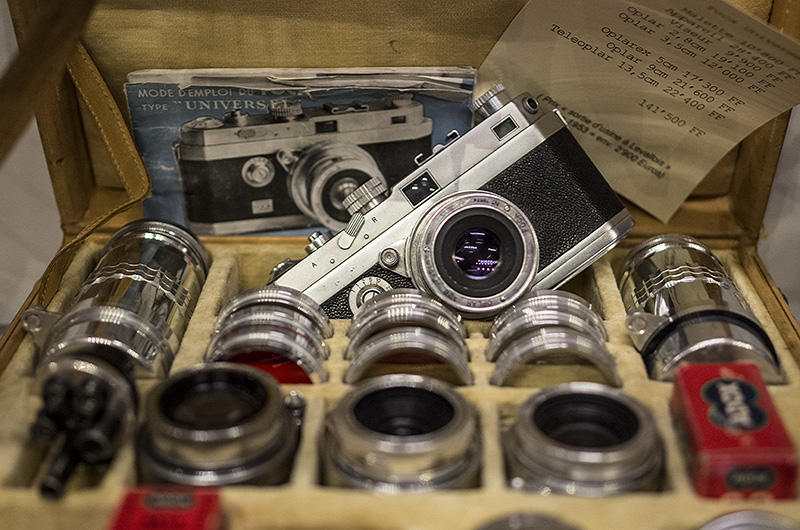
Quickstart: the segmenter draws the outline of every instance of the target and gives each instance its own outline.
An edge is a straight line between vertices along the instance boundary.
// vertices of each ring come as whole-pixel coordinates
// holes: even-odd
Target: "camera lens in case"
[[[765,380],[770,383],[783,383],[783,377],[772,343],[720,261],[707,247],[694,238],[678,234],[666,234],[649,239],[632,249],[618,273],[618,285],[627,314],[626,325],[631,338],[645,361],[651,378],[658,380],[672,380],[677,366],[682,362],[723,362],[746,361],[758,365]]]
[[[490,383],[501,386],[510,384],[521,368],[527,365],[549,362],[562,362],[566,363],[587,362],[596,367],[610,384],[620,387],[621,381],[616,369],[616,363],[605,347],[608,336],[602,320],[586,301],[576,295],[564,291],[542,290],[515,304],[497,317],[490,330],[490,338],[485,352],[486,360],[497,363]]]
[[[144,421],[137,438],[137,454],[141,481],[145,483],[172,483],[199,486],[219,486],[237,484],[275,485],[285,482],[288,478],[299,435],[298,410],[288,407],[277,382],[271,377],[251,367],[229,363],[214,363],[192,367],[175,374],[154,388],[148,397],[144,412]]]
[[[168,371],[198,300],[210,266],[210,257],[200,241],[183,227],[160,221],[140,220],[125,225],[109,239],[95,268],[81,286],[70,308],[64,313],[51,312],[41,307],[32,307],[23,314],[22,323],[41,351],[35,391],[42,397],[42,407],[31,430],[33,441],[45,446],[57,441],[63,445],[42,480],[41,491],[47,497],[60,497],[69,478],[81,462],[91,466],[109,462],[132,424],[138,402],[135,379],[161,377]]]
[[[313,383],[327,380],[327,374],[323,362],[328,356],[328,347],[324,341],[333,335],[329,319],[314,302],[302,293],[288,288],[269,286],[245,291],[231,301],[222,311],[206,351],[205,359],[212,362],[223,361],[240,363],[250,365],[268,373],[282,383]]]
[[[471,384],[473,379],[468,365],[469,355],[465,340],[466,332],[458,316],[425,293],[411,289],[397,289],[383,292],[367,301],[353,319],[347,333],[350,339],[344,357],[352,360],[344,379],[346,383],[353,383],[362,379],[388,373],[412,373],[429,375],[457,385]]]
[[[464,342],[456,342],[438,332],[428,328],[412,326],[400,326],[381,331],[362,342],[358,349],[354,350],[352,360],[344,377],[344,383],[354,383],[363,379],[391,373],[401,373],[424,374],[457,385],[465,385],[472,384],[473,378],[468,365],[468,351]]]
[[[480,442],[473,408],[452,386],[435,379],[415,375],[395,374],[370,379],[358,384],[344,397],[330,414],[321,447],[324,483],[333,486],[372,490],[385,493],[414,492],[473,487],[478,484],[480,467]]]
[[[657,490],[661,484],[663,473],[663,448],[651,413],[638,401],[612,388],[597,383],[573,382],[549,388],[531,397],[520,407],[514,423],[503,440],[511,487],[522,489],[591,497],[607,496],[642,490]]]

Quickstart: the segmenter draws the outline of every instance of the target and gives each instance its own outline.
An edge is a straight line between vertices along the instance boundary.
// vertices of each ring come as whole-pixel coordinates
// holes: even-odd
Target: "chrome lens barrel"
[[[380,293],[365,303],[354,317],[348,330],[349,341],[344,358],[352,360],[344,377],[345,383],[354,383],[368,377],[390,373],[410,373],[430,375],[454,384],[462,385],[473,383],[473,377],[468,366],[469,354],[465,339],[466,331],[457,315],[425,293],[411,289],[397,289]]]
[[[477,486],[480,467],[480,444],[474,411],[468,402],[449,385],[435,379],[411,375],[389,375],[367,380],[355,386],[338,404],[328,418],[326,435],[322,447],[323,481],[329,485],[372,490],[386,493],[417,492]]]
[[[511,487],[535,491],[594,497],[606,496],[641,490],[656,490],[660,485],[663,474],[663,447],[650,412],[636,400],[614,389],[600,384],[579,382],[559,385],[536,394],[522,405],[510,430],[504,438],[504,446]]]
[[[627,313],[626,324],[635,345],[642,355],[652,378],[659,380],[671,380],[679,362],[720,362],[749,361],[758,365],[766,381],[774,383],[781,382],[783,378],[773,345],[719,259],[705,245],[690,237],[677,234],[668,234],[649,239],[631,250],[618,275],[618,284]]]
[[[738,511],[716,518],[705,525],[698,530],[800,530],[800,523],[779,515],[760,511]]]
[[[516,303],[497,317],[490,331],[490,338],[485,352],[486,360],[497,362],[490,383],[500,386],[509,384],[515,373],[525,365],[548,362],[587,362],[595,366],[609,383],[616,386],[621,385],[615,361],[605,347],[608,337],[603,321],[587,302],[578,296],[565,291],[541,290]]]
[[[278,384],[273,378],[251,367],[226,363],[215,363],[196,366],[173,375],[154,389],[148,397],[145,409],[145,421],[139,433],[137,448],[140,477],[144,483],[172,483],[202,486],[219,486],[237,484],[271,485],[285,482],[288,478],[299,435],[299,424],[286,406]]]
[[[432,206],[415,226],[407,244],[406,259],[411,278],[415,286],[431,294],[462,314],[474,318],[489,318],[510,305],[530,289],[539,267],[539,244],[533,225],[520,208],[500,195],[482,191],[463,191],[451,194]]]
[[[166,222],[141,220],[128,224],[113,235],[106,245],[100,261],[82,286],[72,307],[47,330],[42,351],[43,361],[62,355],[78,357],[87,353],[115,352],[134,361],[135,368],[144,374],[163,375],[170,366],[198,299],[210,265],[210,257],[200,242],[184,229]]]
[[[327,381],[327,374],[323,361],[328,358],[329,352],[325,339],[330,338],[333,332],[329,319],[318,305],[306,295],[293,289],[277,286],[266,286],[245,291],[233,299],[221,312],[205,354],[205,360],[212,362],[225,361],[250,365],[268,373],[282,383],[314,383]]]
[[[137,400],[135,376],[160,377],[168,371],[198,300],[210,266],[210,257],[201,243],[183,228],[165,222],[141,220],[126,225],[110,238],[96,267],[82,285],[71,308],[64,314],[48,312],[42,307],[30,308],[23,316],[23,324],[41,350],[41,361],[35,390],[42,398],[42,406],[31,430],[33,440],[43,445],[62,440],[64,459],[54,458],[41,484],[42,495],[58,498],[78,462],[94,465],[109,462],[125,433],[132,426]],[[56,435],[65,432],[63,440]]]
[[[577,530],[576,527],[564,523],[559,520],[543,515],[532,513],[516,513],[483,525],[475,530]]]

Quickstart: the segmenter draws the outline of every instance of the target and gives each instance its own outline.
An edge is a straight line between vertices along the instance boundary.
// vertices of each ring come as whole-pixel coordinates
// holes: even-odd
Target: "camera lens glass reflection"
[[[193,380],[174,385],[163,394],[161,401],[162,412],[175,423],[190,428],[219,429],[237,426],[246,421],[264,407],[267,400],[266,392],[252,379],[242,374],[225,374],[224,378],[199,374]]]
[[[452,406],[445,398],[427,390],[416,388],[388,388],[373,392],[360,400],[355,406],[353,412],[357,420],[368,429],[384,434],[398,436],[410,436],[421,435],[433,432],[447,425],[452,419],[455,412]]]
[[[453,258],[458,267],[469,277],[473,279],[481,279],[486,277],[496,270],[500,262],[500,245],[499,238],[492,232],[484,228],[472,228],[460,236],[456,243]]]
[[[639,428],[635,413],[625,405],[604,396],[575,394],[553,397],[541,405],[534,414],[534,423],[549,437],[564,444],[575,447],[598,448],[610,447],[627,441],[634,437]]]

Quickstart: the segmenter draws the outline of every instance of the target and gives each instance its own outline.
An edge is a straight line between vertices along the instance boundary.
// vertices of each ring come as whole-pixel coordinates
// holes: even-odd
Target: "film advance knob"
[[[482,95],[474,100],[469,108],[482,119],[485,119],[511,101],[505,93],[505,87],[501,84],[497,84]]]
[[[383,180],[372,178],[354,190],[354,191],[344,198],[343,204],[351,216],[357,213],[364,214],[374,208],[386,199],[387,186]]]

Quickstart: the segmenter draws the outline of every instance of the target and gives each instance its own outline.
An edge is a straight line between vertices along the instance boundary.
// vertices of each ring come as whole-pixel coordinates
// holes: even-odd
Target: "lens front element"
[[[414,228],[408,244],[408,266],[414,286],[429,293],[465,316],[480,318],[490,317],[510,305],[529,290],[538,269],[539,248],[535,230],[526,215],[512,202],[497,194],[480,191],[466,191],[452,194],[430,208]]]

